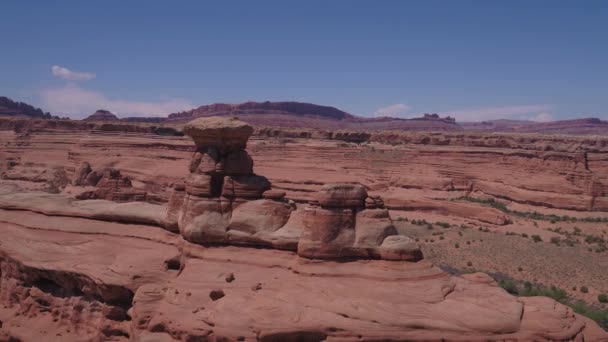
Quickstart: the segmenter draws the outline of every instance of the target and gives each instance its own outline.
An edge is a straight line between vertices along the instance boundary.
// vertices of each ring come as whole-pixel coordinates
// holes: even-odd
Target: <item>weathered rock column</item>
[[[392,260],[401,260],[416,261],[422,259],[422,254],[417,244],[411,239],[398,233],[394,226],[387,209],[383,209],[383,200],[377,196],[369,197],[364,187],[358,184],[329,184],[324,186],[305,210],[303,226],[298,245],[298,255],[309,258],[333,259],[338,258],[376,258]]]
[[[177,226],[184,238],[192,242],[201,243],[226,242],[227,232],[233,209],[244,202],[262,198],[262,194],[271,187],[267,178],[253,174],[253,161],[245,149],[247,142],[254,130],[251,126],[235,118],[211,117],[193,120],[184,126],[184,133],[193,139],[197,147],[189,166],[190,173],[186,179],[183,192],[180,187],[174,189],[167,215],[167,228]],[[182,205],[178,204],[183,197]],[[176,216],[175,210],[180,210]]]

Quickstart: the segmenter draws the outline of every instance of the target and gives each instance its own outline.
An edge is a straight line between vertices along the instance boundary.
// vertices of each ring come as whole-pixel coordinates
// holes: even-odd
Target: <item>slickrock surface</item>
[[[468,263],[479,238],[456,249],[451,242],[478,231],[463,226],[489,229],[482,240],[499,240],[503,231],[540,232],[544,241],[558,234],[548,230],[549,222],[538,223],[512,213],[538,211],[548,214],[608,217],[605,184],[608,165],[602,141],[564,140],[558,143],[543,139],[415,135],[382,138],[399,144],[367,143],[305,138],[251,137],[254,128],[231,118],[205,118],[186,127],[187,137],[151,135],[134,129],[131,134],[44,127],[32,130],[0,130],[1,153],[0,219],[0,341],[381,341],[444,340],[448,341],[531,340],[607,341],[608,336],[597,324],[547,297],[512,297],[485,273],[450,276],[427,259],[427,254],[443,263],[452,257],[454,266]],[[497,243],[491,254],[481,254],[489,263],[493,254],[501,257],[520,248],[512,236],[506,253]],[[601,228],[581,221],[582,232],[601,234]],[[601,281],[590,280],[592,296],[603,290]],[[542,262],[567,267],[570,260],[550,259]],[[120,197],[125,191],[146,193],[145,197]],[[440,230],[441,242],[427,242]],[[504,206],[487,206],[489,198]],[[108,195],[81,200],[97,193]],[[589,260],[606,256],[592,253]],[[513,267],[506,262],[501,271]]]
[[[291,252],[237,247],[221,247],[207,248],[188,243],[158,228],[43,215],[18,211],[0,211],[3,233],[0,249],[2,304],[0,308],[1,335],[27,341],[139,340],[182,341],[204,338],[232,341],[322,341],[435,340],[478,341],[510,339],[527,340],[575,339],[589,341],[600,340],[604,334],[589,321],[547,298],[518,299],[508,294],[484,275],[469,275],[463,278],[451,277],[424,261],[416,263],[385,261],[321,262],[299,258]]]

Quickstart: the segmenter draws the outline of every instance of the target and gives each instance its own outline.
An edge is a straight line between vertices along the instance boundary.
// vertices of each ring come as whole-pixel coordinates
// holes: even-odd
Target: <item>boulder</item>
[[[367,191],[361,184],[325,184],[315,196],[315,200],[323,207],[334,208],[341,208],[345,207],[362,208],[365,206],[365,200],[367,197]]]
[[[249,138],[253,132],[253,127],[242,121],[237,118],[217,117],[203,117],[191,121],[184,126],[183,131],[185,134],[191,137],[199,148],[214,146],[224,150],[235,150],[244,149]]]
[[[397,235],[398,233],[389,216],[388,210],[384,209],[367,209],[357,213],[356,218],[355,232],[356,236],[354,246],[358,248],[376,248],[382,244],[386,237],[393,235]]]
[[[390,235],[385,238],[380,247],[375,250],[373,254],[375,256],[385,260],[391,260],[412,261],[410,262],[418,261],[423,259],[423,255],[419,245],[412,239],[403,235]]]

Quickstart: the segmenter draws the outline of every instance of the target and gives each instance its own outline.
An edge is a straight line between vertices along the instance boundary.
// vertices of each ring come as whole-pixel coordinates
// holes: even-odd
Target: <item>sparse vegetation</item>
[[[581,286],[580,289],[581,292],[584,293],[588,293],[589,291],[587,287],[585,286]]]
[[[564,290],[554,286],[548,287],[537,284],[532,284],[531,282],[527,281],[523,283],[523,288],[520,288],[514,280],[510,279],[501,279],[498,284],[508,292],[514,295],[527,297],[528,296],[543,296],[552,298],[558,302],[571,307],[575,312],[591,319],[598,323],[603,329],[608,329],[608,310],[604,310],[590,305],[582,301],[573,301]],[[603,300],[604,298],[608,303],[608,296],[604,295]],[[601,299],[599,294],[598,300],[603,303]],[[582,286],[581,290],[587,287]],[[576,290],[575,286],[572,290]]]
[[[534,242],[536,243],[541,242],[543,241],[541,237],[538,235],[532,235],[531,237]]]
[[[492,207],[505,213],[524,218],[536,220],[550,221],[551,223],[562,222],[580,222],[595,223],[608,222],[608,217],[592,217],[578,218],[565,215],[561,216],[552,214],[550,215],[543,214],[536,212],[522,212],[510,209],[505,205],[493,199],[481,199],[470,197],[462,197],[458,199]]]
[[[608,295],[604,293],[598,295],[598,301],[601,303],[608,303]]]

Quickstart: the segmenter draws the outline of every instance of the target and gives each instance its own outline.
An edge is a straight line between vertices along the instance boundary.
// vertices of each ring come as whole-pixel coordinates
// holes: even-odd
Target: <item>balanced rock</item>
[[[191,121],[184,126],[183,131],[185,134],[191,137],[199,148],[209,146],[215,146],[224,149],[244,149],[249,138],[253,132],[253,127],[242,121],[237,118],[217,117],[203,117]]]

